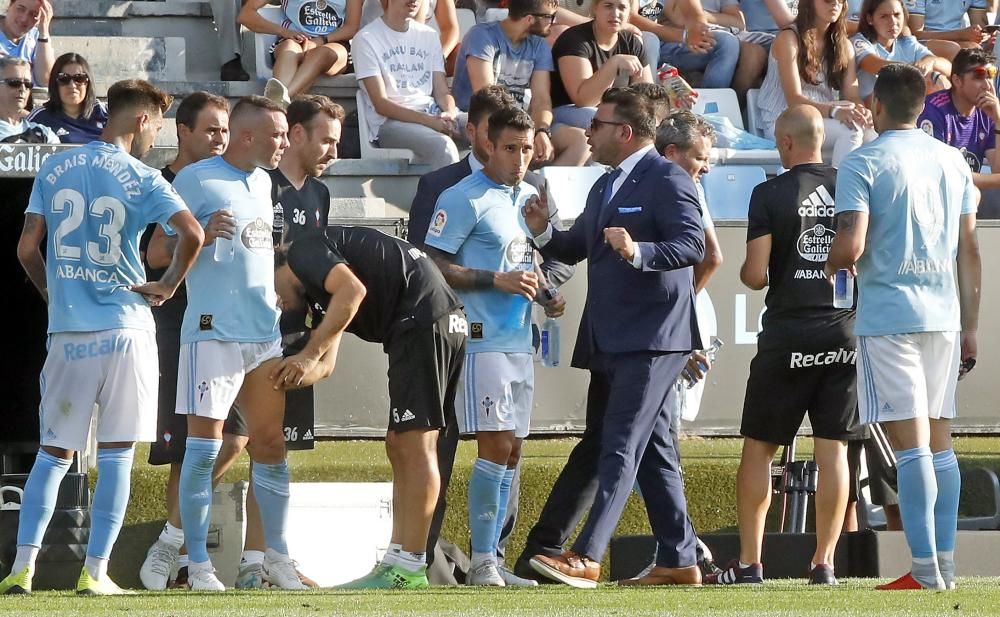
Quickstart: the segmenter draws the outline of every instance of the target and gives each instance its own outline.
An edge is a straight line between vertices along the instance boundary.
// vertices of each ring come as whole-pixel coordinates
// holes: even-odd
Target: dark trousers
[[[447,492],[453,470],[459,439],[457,421],[453,416],[446,418],[447,426],[439,432],[437,451],[440,480],[440,490],[428,537],[427,552],[428,566],[434,563],[434,548],[440,536],[447,507]],[[518,465],[512,482],[505,519],[498,548],[498,558],[503,559],[506,545],[516,521],[518,510],[520,473],[520,465]]]
[[[567,462],[554,484],[537,521],[528,534],[524,551],[518,561],[527,562],[532,556],[540,554],[555,556],[563,553],[563,546],[593,503],[598,486],[597,471],[606,402],[608,398],[608,378],[603,372],[591,371],[587,400],[585,429],[581,439],[572,450]]]
[[[575,552],[600,561],[604,555],[636,479],[643,494],[651,526],[657,542],[657,565],[668,567],[684,567],[696,564],[696,536],[688,518],[677,451],[670,432],[671,414],[666,404],[667,396],[685,364],[688,353],[631,352],[619,354],[601,354],[598,365],[607,375],[609,386],[597,465],[598,487],[587,521],[572,548]]]

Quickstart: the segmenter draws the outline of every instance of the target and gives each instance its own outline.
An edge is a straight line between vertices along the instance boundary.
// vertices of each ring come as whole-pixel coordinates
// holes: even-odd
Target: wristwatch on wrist
[[[550,127],[540,127],[535,130],[536,134],[539,133],[543,133],[550,137],[551,139],[552,132]]]

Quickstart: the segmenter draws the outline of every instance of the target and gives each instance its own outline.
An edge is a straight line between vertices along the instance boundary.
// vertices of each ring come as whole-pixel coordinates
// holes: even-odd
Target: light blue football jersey
[[[959,300],[955,278],[960,216],[976,213],[976,196],[969,167],[959,151],[915,129],[888,131],[849,154],[840,165],[837,178],[835,214],[851,211],[866,212],[869,216],[866,247],[857,265],[859,298],[857,308],[856,335],[865,336],[960,330]]]
[[[425,241],[427,245],[454,255],[456,263],[469,268],[498,272],[533,269],[534,250],[527,239],[530,233],[520,211],[529,197],[538,193],[525,181],[514,187],[496,183],[481,171],[474,172],[440,195]],[[467,353],[487,352],[532,353],[531,322],[529,318],[519,327],[513,327],[518,320],[511,317],[519,310],[528,311],[526,298],[493,289],[455,290],[463,302],[471,329],[467,344]]]
[[[166,226],[171,217],[185,209],[184,203],[159,171],[145,165],[116,145],[101,141],[94,141],[81,147],[49,156],[42,164],[34,182],[27,212],[44,216],[47,229],[46,273],[48,288],[49,332],[88,332],[119,328],[133,328],[152,331],[155,327],[149,306],[141,295],[128,290],[129,286],[146,282],[144,269],[139,255],[139,239],[148,224],[154,222]]]
[[[203,227],[215,212],[221,209],[229,209],[238,222],[233,241],[221,239],[202,249],[187,278],[188,300],[181,331],[181,343],[209,340],[241,342],[265,342],[279,338],[279,312],[274,286],[271,181],[267,172],[259,168],[248,173],[229,164],[219,155],[182,168],[172,184]],[[216,261],[216,244],[220,242],[233,244],[232,258],[228,261]]]

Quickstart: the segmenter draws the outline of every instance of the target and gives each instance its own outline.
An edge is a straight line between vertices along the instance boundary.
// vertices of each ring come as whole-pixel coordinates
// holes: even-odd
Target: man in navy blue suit
[[[488,157],[487,132],[489,117],[504,107],[516,106],[514,100],[504,86],[492,85],[478,90],[470,99],[467,130],[472,152],[460,161],[421,176],[410,210],[407,241],[422,249],[440,194],[474,172],[482,168]],[[438,438],[438,462],[441,479],[441,489],[429,534],[427,552],[429,566],[433,565],[435,548],[443,522],[446,506],[446,496],[459,437],[455,418],[450,418]],[[510,532],[513,528],[518,513],[519,473],[515,475],[498,552],[503,553]],[[572,276],[575,267],[547,258],[540,266],[550,284],[560,286]],[[541,175],[528,171],[524,180],[541,192],[545,190],[545,183]],[[451,582],[437,578],[446,571],[432,568],[432,582]]]
[[[701,575],[696,563],[696,537],[688,519],[677,454],[669,433],[671,418],[664,400],[699,337],[695,318],[692,267],[703,259],[704,242],[699,201],[693,179],[680,167],[662,158],[654,149],[655,113],[650,100],[629,89],[607,90],[587,134],[595,160],[613,168],[590,192],[584,212],[567,232],[553,229],[544,196],[525,205],[525,219],[542,254],[570,263],[588,259],[588,293],[573,364],[603,375],[608,384],[602,403],[605,410],[598,464],[599,487],[585,526],[572,547],[558,556],[536,555],[529,563],[542,576],[577,587],[595,587],[600,574],[600,564],[635,480],[639,482],[657,545],[657,566],[645,577],[634,582],[642,584],[700,584]]]

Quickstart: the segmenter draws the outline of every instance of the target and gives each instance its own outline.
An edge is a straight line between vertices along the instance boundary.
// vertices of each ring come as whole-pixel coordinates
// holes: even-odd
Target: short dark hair
[[[240,115],[256,110],[286,113],[285,107],[280,104],[262,96],[254,95],[241,97],[232,108],[230,112],[230,123]]]
[[[952,75],[961,75],[979,66],[987,65],[992,62],[992,57],[983,50],[978,48],[966,48],[959,51],[952,62]]]
[[[558,4],[557,0],[508,0],[507,4],[508,12],[508,16],[513,19],[519,19],[527,16],[533,13],[538,13],[547,8],[557,8]]]
[[[164,91],[154,86],[147,81],[138,79],[117,81],[108,90],[107,96],[109,116],[113,116],[125,110],[134,108],[149,111],[156,109],[165,114],[173,102],[173,97]]]
[[[529,114],[521,108],[514,106],[510,106],[499,110],[490,116],[488,126],[488,138],[491,143],[496,144],[503,130],[508,128],[520,131],[533,130],[534,124]]]
[[[655,140],[655,148],[661,155],[669,145],[674,145],[678,150],[685,151],[689,149],[695,144],[695,140],[699,138],[708,138],[713,145],[715,142],[716,136],[713,126],[702,117],[687,110],[679,110],[664,119],[657,129]]]
[[[345,112],[342,106],[331,101],[328,97],[321,95],[311,95],[307,94],[296,96],[288,106],[286,111],[289,128],[300,123],[308,129],[308,125],[317,115],[324,114],[331,119],[342,122],[345,117]]]
[[[874,96],[886,109],[887,114],[893,121],[901,123],[914,123],[923,110],[925,95],[925,85],[924,78],[918,69],[908,64],[894,63],[885,66],[878,72],[874,87]]]
[[[228,101],[223,97],[204,91],[196,91],[183,98],[177,108],[175,114],[175,121],[177,125],[182,125],[186,126],[190,129],[194,129],[197,121],[197,117],[204,108],[210,106],[215,107],[228,113],[229,109]]]
[[[629,88],[611,88],[602,94],[601,103],[615,105],[615,115],[622,121],[629,125],[637,137],[651,140],[655,138],[656,124],[655,120],[656,116],[654,104],[650,99]]]
[[[468,122],[476,125],[485,117],[491,116],[499,110],[517,105],[514,99],[506,88],[497,84],[493,84],[480,89],[471,96],[468,108]]]
[[[48,99],[43,106],[50,111],[59,112],[63,111],[63,105],[59,93],[58,75],[63,72],[64,67],[69,64],[79,64],[90,80],[86,85],[86,91],[82,105],[80,118],[84,120],[89,119],[97,103],[95,91],[94,77],[89,64],[83,56],[72,52],[63,54],[56,59],[52,67],[48,84]]]
[[[653,103],[656,119],[666,118],[670,113],[670,104],[669,93],[665,87],[661,84],[655,83],[640,82],[627,86],[632,90],[647,98]]]

